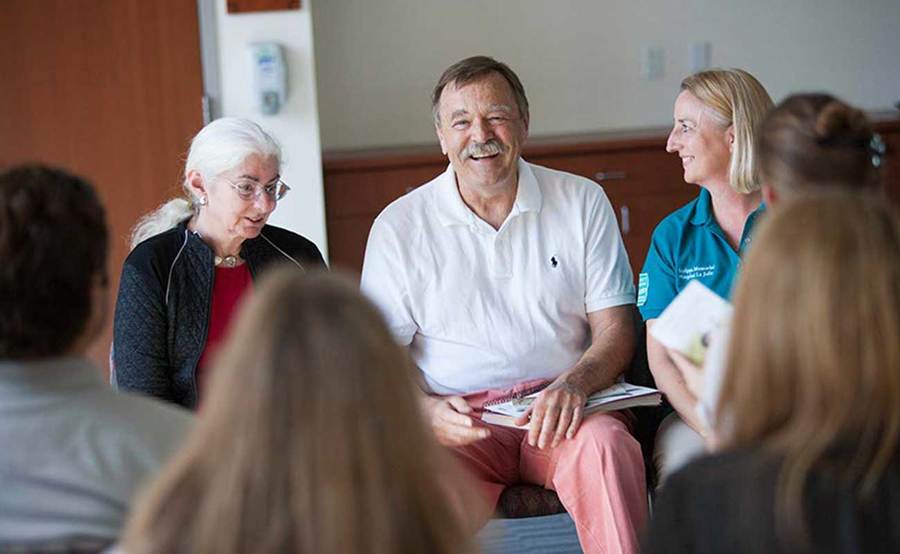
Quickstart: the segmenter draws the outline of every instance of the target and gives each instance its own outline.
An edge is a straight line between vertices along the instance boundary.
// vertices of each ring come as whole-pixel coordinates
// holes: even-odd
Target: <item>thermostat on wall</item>
[[[283,52],[281,46],[273,42],[250,43],[254,76],[254,91],[259,103],[260,112],[267,115],[273,115],[278,113],[286,99],[286,67]]]

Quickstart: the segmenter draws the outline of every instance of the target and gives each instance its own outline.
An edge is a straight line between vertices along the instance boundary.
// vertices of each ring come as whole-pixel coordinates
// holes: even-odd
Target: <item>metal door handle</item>
[[[630,231],[630,211],[627,205],[622,205],[620,209],[621,231],[623,236],[628,234]]]
[[[626,179],[627,175],[625,171],[615,170],[613,171],[602,171],[595,173],[594,178],[596,181],[600,182],[612,180],[621,180]]]

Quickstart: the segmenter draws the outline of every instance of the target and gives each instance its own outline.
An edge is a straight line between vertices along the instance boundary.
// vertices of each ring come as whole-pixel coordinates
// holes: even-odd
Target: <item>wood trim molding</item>
[[[638,130],[601,132],[537,137],[528,140],[523,149],[523,157],[557,155],[567,155],[583,153],[637,150],[655,146],[664,146],[669,129],[655,128]],[[334,150],[323,152],[323,167],[327,172],[336,171],[349,171],[363,169],[420,166],[446,163],[446,157],[441,153],[438,145],[435,143],[381,148]]]
[[[227,13],[244,13],[266,11],[291,10],[298,10],[302,7],[300,0],[227,0]]]
[[[535,137],[528,140],[523,148],[523,158],[535,157],[641,150],[654,147],[664,148],[669,128],[647,128],[632,130],[621,130]],[[366,169],[422,166],[446,163],[446,157],[441,154],[439,147],[436,143],[357,149],[336,149],[323,152],[323,169],[327,172],[339,172]],[[900,132],[900,111],[884,111],[869,114],[878,133]]]

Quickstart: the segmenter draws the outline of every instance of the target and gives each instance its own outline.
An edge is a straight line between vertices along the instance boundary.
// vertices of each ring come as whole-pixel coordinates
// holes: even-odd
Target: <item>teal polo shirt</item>
[[[714,217],[709,192],[703,188],[697,198],[669,215],[659,223],[653,233],[649,250],[638,280],[638,294],[637,305],[644,320],[657,318],[681,290],[692,280],[698,280],[722,297],[728,299],[740,264],[740,257],[750,243],[752,230],[759,215],[764,212],[765,207],[762,203],[748,218],[743,229],[739,252],[734,251]]]

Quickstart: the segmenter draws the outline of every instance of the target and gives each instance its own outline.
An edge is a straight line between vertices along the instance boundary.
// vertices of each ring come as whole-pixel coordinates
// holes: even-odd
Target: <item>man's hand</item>
[[[519,425],[527,424],[530,415],[528,443],[539,448],[556,447],[562,440],[574,437],[582,422],[584,414],[584,407],[588,394],[611,386],[627,366],[633,354],[635,337],[633,305],[625,305],[606,308],[586,313],[591,332],[591,344],[575,365],[564,373],[539,394],[529,410],[515,422]]]
[[[530,415],[530,422],[528,432],[528,444],[543,449],[549,446],[556,447],[563,438],[570,439],[575,435],[582,421],[584,405],[586,400],[586,393],[573,384],[564,380],[557,380],[540,393],[528,411],[515,422],[519,425],[525,425]]]
[[[490,431],[486,426],[476,426],[474,418],[466,414],[471,414],[473,410],[461,396],[437,397],[426,396],[423,401],[423,405],[426,416],[440,444],[451,447],[462,446],[490,437]]]

